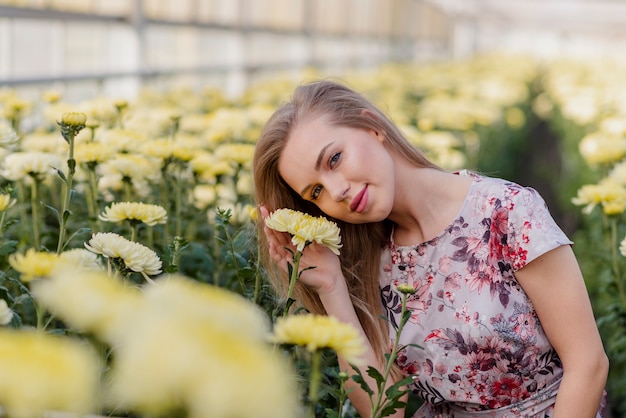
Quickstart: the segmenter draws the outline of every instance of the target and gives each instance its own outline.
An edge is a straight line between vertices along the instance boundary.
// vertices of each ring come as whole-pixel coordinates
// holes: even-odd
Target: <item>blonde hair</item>
[[[295,126],[314,117],[325,116],[331,125],[383,132],[385,136],[385,146],[417,167],[439,168],[409,143],[391,120],[362,95],[339,83],[325,80],[302,85],[296,88],[290,101],[278,108],[264,127],[257,143],[253,160],[253,170],[256,204],[265,206],[270,212],[280,208],[289,208],[317,216],[324,215],[314,204],[301,198],[282,178],[278,168],[279,158]],[[384,364],[384,354],[389,350],[388,325],[382,318],[382,304],[379,286],[380,254],[391,233],[390,221],[364,224],[353,224],[330,218],[337,223],[341,231],[343,245],[340,256],[341,267],[349,289],[354,307],[365,332],[379,360]],[[268,277],[279,295],[286,296],[288,279],[284,271],[274,264],[269,256],[266,239],[260,239],[262,258]],[[303,286],[297,286],[295,296],[309,311],[322,314],[326,313],[316,293]],[[259,236],[263,236],[262,222],[258,222]]]

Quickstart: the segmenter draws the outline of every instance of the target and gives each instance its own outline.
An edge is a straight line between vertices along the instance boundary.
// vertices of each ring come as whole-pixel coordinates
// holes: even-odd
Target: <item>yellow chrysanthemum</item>
[[[221,144],[215,151],[215,156],[219,159],[230,162],[243,165],[250,163],[252,159],[254,152],[254,145],[250,144]]]
[[[99,361],[87,344],[66,337],[62,338],[39,332],[1,330],[0,335],[0,402],[10,417],[23,418],[42,417],[46,411],[59,411],[72,412],[81,415],[93,412],[95,405],[95,396],[98,392],[99,372]]]
[[[341,357],[349,363],[357,365],[363,362],[362,356],[366,350],[363,339],[359,333],[353,326],[341,322],[335,318],[330,316],[306,314],[308,315],[291,315],[279,318],[275,325],[271,341],[275,343],[303,346],[311,353],[323,348],[329,348],[333,350]]]
[[[33,248],[29,248],[24,254],[12,254],[9,258],[9,263],[20,275],[21,280],[24,282],[29,282],[38,278],[46,278],[51,274],[55,267],[59,265],[60,261],[59,257],[56,253],[42,252],[37,251]]]
[[[572,199],[572,203],[579,206],[584,206],[583,213],[589,214],[597,205],[601,205],[605,214],[612,215],[623,213],[626,208],[626,187],[611,178],[605,178],[597,184],[591,184],[582,186],[578,191],[577,196]]]
[[[161,273],[162,262],[154,251],[144,245],[130,241],[119,235],[114,233],[94,233],[90,241],[84,244],[89,251],[102,255],[106,258],[117,259],[121,259],[129,270],[142,274],[146,280],[151,281],[148,276],[156,275]]]
[[[290,233],[292,237],[292,243],[296,246],[298,251],[302,251],[307,243],[313,242],[327,247],[332,250],[335,254],[339,255],[339,250],[341,246],[340,230],[335,223],[323,217],[316,217],[300,212],[289,209],[278,209],[271,214],[266,220],[266,226],[277,231]]]
[[[119,202],[105,208],[103,213],[99,215],[99,219],[108,222],[118,223],[125,220],[142,222],[147,225],[152,226],[159,224],[163,224],[167,222],[167,213],[165,209],[159,205],[140,203],[142,202]]]
[[[16,199],[13,199],[11,195],[7,194],[0,194],[0,212],[4,212],[10,208],[16,203]]]

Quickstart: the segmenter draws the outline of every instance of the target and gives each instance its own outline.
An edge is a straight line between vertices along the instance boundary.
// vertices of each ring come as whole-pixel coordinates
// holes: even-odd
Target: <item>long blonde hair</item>
[[[289,208],[317,216],[324,215],[314,204],[303,199],[287,185],[280,175],[278,168],[279,158],[295,126],[313,117],[325,115],[331,125],[367,130],[372,129],[385,134],[385,146],[417,167],[439,168],[412,146],[388,117],[362,95],[340,83],[325,80],[302,85],[296,88],[290,101],[282,105],[266,123],[257,143],[253,160],[253,170],[256,204],[265,206],[270,212],[280,208]],[[389,347],[388,324],[381,318],[382,306],[379,284],[380,252],[388,240],[391,229],[390,221],[364,224],[352,224],[331,218],[341,228],[342,244],[340,262],[356,312],[375,352],[382,364]],[[288,280],[285,273],[273,263],[269,256],[266,240],[260,239],[262,261],[271,282],[279,295],[285,296]],[[326,314],[316,293],[303,286],[296,286],[295,296],[310,312]],[[262,225],[259,221],[259,236],[263,236]]]

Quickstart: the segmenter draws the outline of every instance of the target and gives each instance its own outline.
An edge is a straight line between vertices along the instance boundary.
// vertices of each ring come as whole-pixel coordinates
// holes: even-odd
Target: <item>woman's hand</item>
[[[318,293],[324,293],[332,291],[335,287],[337,280],[343,280],[343,277],[338,256],[333,253],[330,249],[324,246],[313,243],[306,246],[302,254],[299,267],[300,271],[307,269],[301,275],[299,280],[306,286]],[[263,229],[268,242],[269,252],[272,259],[285,271],[287,271],[287,263],[293,263],[292,255],[287,248],[295,253],[296,248],[291,241],[291,237],[289,233],[276,231],[264,225]],[[263,222],[270,215],[266,207],[260,205],[259,212]],[[310,267],[316,268],[306,269]]]

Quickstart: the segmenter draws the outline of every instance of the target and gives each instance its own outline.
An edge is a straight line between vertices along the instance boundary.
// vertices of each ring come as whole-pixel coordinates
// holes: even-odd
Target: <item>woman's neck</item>
[[[440,235],[454,220],[464,202],[473,179],[440,170],[429,168],[404,167],[400,165],[397,170],[394,206],[390,215],[389,219],[395,223],[394,234],[394,242],[398,245],[412,245],[428,241]]]

